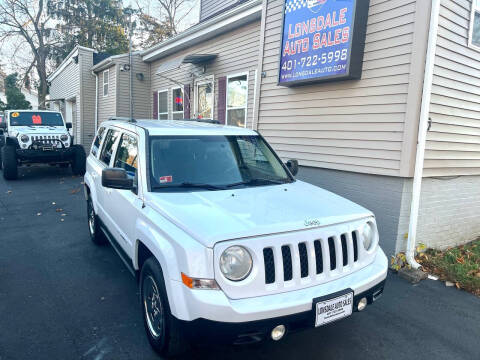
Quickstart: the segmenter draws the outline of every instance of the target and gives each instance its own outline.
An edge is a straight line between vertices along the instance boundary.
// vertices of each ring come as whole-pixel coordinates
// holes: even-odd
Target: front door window
[[[213,82],[204,82],[202,83],[198,83],[196,91],[197,95],[196,106],[197,117],[201,119],[213,119],[213,95],[214,97],[213,88]]]

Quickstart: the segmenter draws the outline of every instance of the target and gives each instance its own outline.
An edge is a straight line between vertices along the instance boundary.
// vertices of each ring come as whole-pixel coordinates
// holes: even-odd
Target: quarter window
[[[119,136],[119,132],[117,131],[112,130],[108,130],[100,157],[100,161],[102,161],[105,165],[109,166],[112,156],[114,150],[114,146]]]
[[[109,70],[105,70],[103,73],[103,96],[108,96],[109,90]]]
[[[127,174],[130,178],[136,178],[138,166],[138,150],[137,141],[135,137],[125,134],[124,134],[119,144],[117,153],[114,165],[115,168],[121,168],[126,170]]]
[[[470,27],[470,40],[469,38],[470,45],[480,50],[480,0],[473,0],[472,5],[472,11]]]
[[[227,125],[232,125],[234,126],[245,127],[246,125],[247,108],[248,88],[248,76],[246,75],[237,76],[229,77],[227,81],[227,108],[226,121]]]
[[[174,88],[172,91],[172,119],[175,120],[180,120],[184,119],[184,93],[182,88]]]
[[[92,146],[91,153],[96,157],[100,148],[101,143],[105,134],[105,129],[106,128],[102,127],[98,130],[97,135]]]
[[[159,91],[158,94],[158,119],[161,120],[168,120],[168,91],[166,90],[164,91]]]

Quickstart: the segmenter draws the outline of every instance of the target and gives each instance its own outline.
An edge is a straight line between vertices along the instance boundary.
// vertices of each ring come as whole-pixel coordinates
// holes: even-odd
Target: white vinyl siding
[[[282,24],[283,1],[267,0],[266,9],[263,67],[266,77],[261,78],[258,120],[258,130],[265,136],[282,158],[298,158],[301,165],[394,176],[401,175],[401,164],[406,140],[415,126],[406,131],[409,92],[415,85],[411,77],[414,47],[422,46],[420,37],[415,41],[415,28],[421,22],[427,31],[426,17],[418,12],[418,3],[414,0],[371,0],[370,4],[362,78],[358,81],[348,81],[317,84],[288,88],[277,85]]]
[[[424,176],[431,176],[480,175],[480,51],[468,46],[472,0],[442,0],[441,4],[431,103],[430,116],[432,123],[427,138],[424,168]]]

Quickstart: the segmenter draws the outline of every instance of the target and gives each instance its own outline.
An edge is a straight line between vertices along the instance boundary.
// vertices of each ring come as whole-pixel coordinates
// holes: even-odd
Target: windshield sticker
[[[162,176],[164,177],[160,177],[160,182],[161,184],[166,183],[172,183],[173,181],[173,176]]]
[[[32,118],[33,124],[36,125],[41,125],[42,123],[42,119],[40,115],[33,115]]]
[[[20,115],[18,112],[15,112],[11,114],[11,117],[16,118]]]

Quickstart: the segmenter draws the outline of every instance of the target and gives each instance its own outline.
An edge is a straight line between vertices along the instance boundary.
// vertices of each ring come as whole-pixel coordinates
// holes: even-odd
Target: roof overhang
[[[83,50],[88,51],[96,54],[96,50],[90,48],[84,47],[77,45],[62,62],[57,68],[54,72],[47,77],[47,81],[51,82],[52,81],[68,66],[74,57],[78,55],[79,50]]]
[[[172,38],[142,52],[144,62],[151,62],[172,54],[196,44],[213,38],[223,33],[227,32],[256,20],[261,19],[262,7],[262,0],[252,0],[199,24]]]
[[[94,72],[99,72],[108,68],[117,63],[118,60],[125,58],[129,56],[129,53],[122,53],[124,54],[114,55],[109,57],[100,62],[92,67],[91,70]],[[141,54],[141,52],[137,51],[133,52],[132,51],[132,56],[136,56]]]
[[[177,58],[173,60],[162,63],[156,71],[156,75],[160,75],[180,68],[182,64],[193,64],[198,65],[205,64],[217,58],[218,54],[193,54]]]

